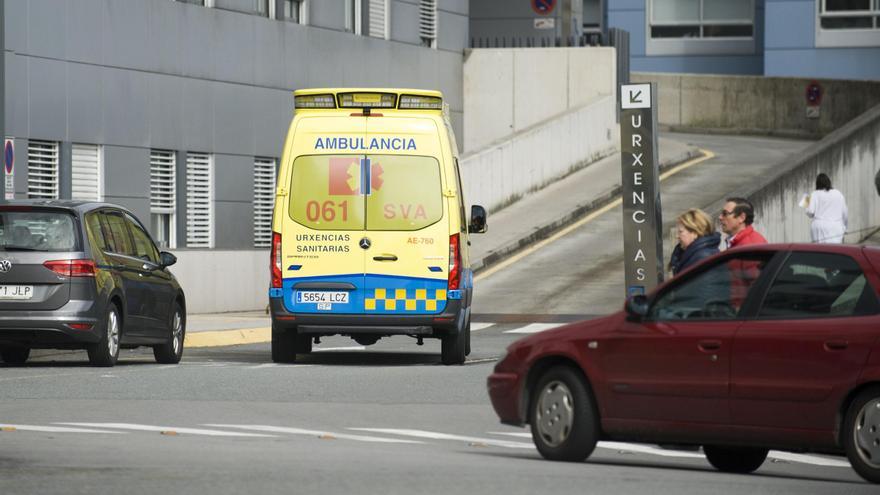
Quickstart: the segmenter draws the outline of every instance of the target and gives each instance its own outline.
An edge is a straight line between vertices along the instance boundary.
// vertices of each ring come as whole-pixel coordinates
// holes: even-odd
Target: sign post
[[[661,231],[662,226],[657,149],[657,124],[656,83],[621,85],[621,113],[620,118],[622,190],[626,297],[647,293],[663,280],[663,260]]]
[[[4,187],[5,195],[5,199],[8,200],[14,199],[14,138],[6,138],[4,148],[4,160],[5,182]]]

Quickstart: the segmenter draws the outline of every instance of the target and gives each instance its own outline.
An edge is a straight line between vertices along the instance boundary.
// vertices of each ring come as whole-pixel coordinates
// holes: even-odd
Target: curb
[[[578,205],[573,211],[555,220],[543,225],[536,226],[532,232],[526,236],[506,244],[488,253],[480,259],[472,261],[471,265],[473,272],[477,274],[510,256],[536,243],[548,238],[560,230],[574,223],[585,216],[607,205],[616,199],[621,193],[621,185],[617,186],[601,194],[596,198],[589,202]],[[692,147],[685,152],[674,157],[659,165],[659,172],[669,169],[693,159],[705,155],[698,148]]]

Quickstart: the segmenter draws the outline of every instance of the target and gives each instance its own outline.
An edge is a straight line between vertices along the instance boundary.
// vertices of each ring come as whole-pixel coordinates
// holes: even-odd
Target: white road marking
[[[345,347],[340,347],[318,348],[312,349],[316,352],[327,351],[361,351],[367,348],[364,346],[349,346]]]
[[[665,457],[690,458],[704,459],[705,457],[702,453],[665,449],[657,446],[618,442],[608,442],[604,441],[598,443],[598,447],[607,449],[640,453]]]
[[[491,327],[495,325],[494,323],[471,323],[471,328],[470,328],[472,332],[477,331],[478,331]]]
[[[420,430],[406,429],[372,428],[348,428],[349,430],[398,435],[439,440],[447,440],[480,443],[487,445],[510,448],[525,449],[535,450],[534,445],[530,443],[516,442],[450,434]]]
[[[554,328],[561,326],[561,324],[551,323],[533,323],[522,327],[517,328],[510,330],[505,331],[502,333],[511,334],[529,334],[541,332],[549,329]]]
[[[786,461],[828,467],[839,467],[850,468],[851,464],[848,462],[824,457],[776,451],[770,451],[767,457]]]
[[[246,425],[224,424],[205,424],[204,426],[219,428],[232,428],[257,431],[298,435],[304,435],[320,437],[323,436],[329,436],[342,439],[368,442],[383,443],[423,444],[424,442],[409,440],[368,436],[362,435],[340,434],[325,431],[263,425]]]
[[[497,432],[491,431],[487,434],[497,435],[510,436],[520,438],[525,438],[532,439],[531,433],[525,432]]]
[[[164,431],[173,431],[182,434],[187,434],[211,436],[240,437],[274,437],[274,435],[251,433],[231,432],[214,430],[191,428],[184,428],[168,426],[159,426],[123,423],[72,423],[63,422],[54,424],[78,426],[119,429],[128,430],[161,432]]]
[[[258,365],[252,366],[247,367],[250,369],[255,369],[270,368],[277,367],[277,363],[266,363]]]
[[[484,358],[468,359],[466,360],[466,364],[478,364],[483,363],[494,362],[498,360],[498,357],[494,357],[490,358]]]
[[[28,425],[12,424],[0,424],[0,428],[11,427],[17,430],[26,431],[61,433],[96,433],[119,434],[124,434],[127,432],[121,432],[104,430],[81,428],[42,426]]]
[[[664,449],[650,445],[616,442],[600,441],[597,446],[601,448],[620,450],[670,457],[705,458],[703,454],[692,452],[687,452]],[[849,462],[826,457],[785,452],[770,450],[768,458],[798,463],[829,467],[840,467],[847,468],[851,467]],[[510,436],[520,438],[531,438],[531,433],[525,432],[488,432],[488,434]]]

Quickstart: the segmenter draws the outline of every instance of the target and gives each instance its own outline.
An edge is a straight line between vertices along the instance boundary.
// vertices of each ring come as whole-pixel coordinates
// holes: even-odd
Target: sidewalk
[[[471,236],[471,267],[478,271],[531,244],[541,240],[606,203],[618,195],[621,178],[620,164],[621,154],[617,153],[598,161],[496,212],[488,213],[488,234]],[[700,155],[699,150],[678,141],[660,137],[659,142],[659,161],[661,170]]]
[[[620,153],[600,160],[544,188],[529,195],[497,212],[490,213],[488,219],[489,229],[487,234],[471,236],[471,265],[476,272],[522,249],[549,236],[558,230],[576,221],[592,210],[602,206],[619,194],[620,172]],[[201,347],[266,342],[270,340],[270,318],[264,311],[188,315],[186,347]],[[675,140],[660,138],[660,169],[683,162],[700,154],[698,149]]]

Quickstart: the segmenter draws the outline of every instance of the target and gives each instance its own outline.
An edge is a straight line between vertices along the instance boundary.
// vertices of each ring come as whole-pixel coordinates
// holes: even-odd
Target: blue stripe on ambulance
[[[447,299],[458,299],[460,291],[447,291],[447,280],[412,277],[367,274],[342,275],[290,278],[282,280],[282,290],[274,289],[270,291],[270,297],[282,297],[286,310],[297,313],[344,314],[432,314],[441,313],[445,308]],[[349,299],[347,303],[333,303],[330,310],[318,310],[317,303],[305,303],[297,302],[295,285],[302,282],[350,283],[357,289],[348,291]]]

